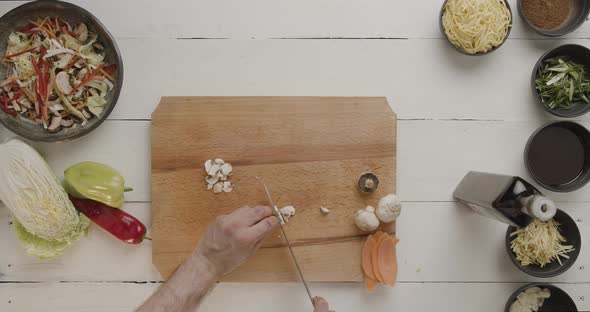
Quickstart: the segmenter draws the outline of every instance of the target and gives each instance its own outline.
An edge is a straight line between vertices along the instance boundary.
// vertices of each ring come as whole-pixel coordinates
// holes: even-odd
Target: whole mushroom
[[[389,223],[395,221],[401,212],[401,202],[396,194],[389,194],[384,197],[379,201],[378,206],[376,213],[377,218],[385,223]]]
[[[367,206],[367,207],[363,209],[359,209],[355,214],[355,222],[358,228],[364,231],[370,232],[376,230],[379,226],[380,222],[375,213],[375,209],[371,206]]]

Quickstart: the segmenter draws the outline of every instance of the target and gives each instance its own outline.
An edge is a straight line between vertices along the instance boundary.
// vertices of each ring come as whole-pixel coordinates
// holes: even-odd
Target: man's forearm
[[[182,265],[178,269],[169,280],[158,289],[155,294],[148,299],[137,311],[140,312],[157,312],[161,311],[172,312],[194,311],[202,299],[208,292],[211,287],[217,282],[218,276],[210,262],[200,254],[193,253],[189,259]]]

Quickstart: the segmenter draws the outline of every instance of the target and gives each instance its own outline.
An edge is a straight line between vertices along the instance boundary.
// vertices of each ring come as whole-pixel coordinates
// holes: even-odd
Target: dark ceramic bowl
[[[570,0],[570,9],[568,18],[557,28],[553,29],[545,29],[534,26],[525,15],[522,8],[522,0],[518,0],[518,8],[519,14],[525,22],[528,25],[537,32],[545,36],[554,37],[562,36],[571,32],[572,32],[581,26],[587,19],[590,12],[590,1],[586,0]]]
[[[533,133],[528,140],[525,149],[524,157],[525,165],[529,173],[538,184],[547,189],[556,192],[571,192],[579,189],[585,186],[590,180],[590,132],[583,126],[577,123],[569,121],[553,121],[542,126]],[[542,131],[551,127],[558,127],[566,129],[574,133],[578,137],[584,148],[584,163],[580,174],[574,179],[564,184],[556,185],[543,180],[534,169],[534,166],[531,165],[531,157],[533,157],[531,150],[531,144],[538,134]],[[568,156],[567,154],[563,154],[564,158]],[[549,153],[552,151],[546,151]]]
[[[560,56],[568,58],[570,61],[584,65],[586,79],[590,80],[590,49],[580,45],[572,44],[567,44],[555,48],[542,55],[534,66],[531,78],[531,83],[532,91],[539,104],[543,106],[545,110],[554,115],[560,117],[569,118],[581,116],[590,111],[590,104],[583,102],[578,102],[573,104],[572,108],[568,109],[550,109],[545,106],[536,88],[535,81],[537,77],[537,74],[544,61],[551,58]]]
[[[42,126],[29,124],[0,111],[0,122],[8,129],[20,136],[33,141],[54,142],[66,141],[80,137],[90,132],[96,128],[107,118],[114,108],[121,90],[123,78],[123,65],[119,50],[113,37],[99,20],[86,10],[73,4],[59,1],[34,1],[23,4],[0,17],[0,55],[5,55],[8,35],[16,28],[26,26],[30,20],[52,16],[58,16],[74,25],[84,21],[90,31],[98,34],[98,42],[104,46],[106,55],[104,62],[117,65],[117,70],[114,76],[114,89],[109,91],[106,97],[107,103],[100,118],[90,118],[84,128],[79,125],[75,128],[65,128],[55,133],[47,132]],[[4,79],[6,75],[6,67],[2,66],[0,70],[0,78]]]
[[[512,11],[508,1],[504,1],[510,13],[510,26],[506,35],[502,42],[497,46],[490,50],[486,52],[471,54],[473,53],[468,53],[464,50],[459,47],[455,46],[449,39],[445,31],[443,24],[442,19],[445,9],[446,3],[447,5],[448,0],[445,0],[440,11],[439,18],[439,26],[442,34],[448,43],[452,46],[459,52],[466,55],[476,56],[489,54],[499,48],[505,43],[509,36],[512,29],[513,17]]]
[[[566,240],[566,244],[574,246],[574,250],[568,253],[569,259],[561,258],[562,266],[556,261],[554,261],[542,268],[538,265],[533,265],[523,266],[516,258],[515,253],[511,250],[510,245],[512,239],[511,234],[518,229],[512,225],[508,227],[505,238],[505,244],[508,255],[514,264],[522,271],[532,276],[542,278],[549,278],[557,276],[568,270],[575,262],[579,255],[581,246],[581,238],[579,230],[574,220],[566,213],[558,209],[556,214],[553,219],[560,224],[559,230]]]
[[[542,312],[577,312],[578,310],[573,300],[566,292],[559,288],[551,284],[539,283],[532,283],[521,287],[514,292],[510,297],[506,303],[505,312],[510,312],[510,306],[515,302],[518,295],[528,289],[534,287],[538,287],[544,289],[549,289],[551,293],[550,298],[545,299],[543,306],[537,311]]]

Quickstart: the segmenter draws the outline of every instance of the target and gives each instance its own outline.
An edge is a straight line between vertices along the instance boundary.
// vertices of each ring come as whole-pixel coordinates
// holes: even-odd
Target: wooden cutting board
[[[362,281],[361,262],[361,248],[366,234],[357,229],[354,223],[354,211],[369,205],[376,206],[380,197],[396,191],[396,115],[383,97],[164,97],[152,115],[152,211],[153,262],[164,278],[168,278],[182,261],[188,257],[207,226],[216,216],[229,213],[240,206],[269,205],[263,188],[256,175],[266,182],[276,203],[280,207],[290,205],[296,207],[297,213],[285,228],[306,279],[310,281],[339,282]],[[281,282],[298,280],[295,269],[278,230],[265,243],[256,255],[235,271],[224,278],[224,281],[259,282]],[[233,192],[216,194],[206,188],[204,162],[213,158],[221,158],[233,165]],[[374,172],[380,180],[379,189],[370,195],[362,194],[357,187],[358,178],[365,172]],[[320,213],[320,205],[332,211],[325,216]],[[395,224],[382,227],[392,234],[395,229]]]

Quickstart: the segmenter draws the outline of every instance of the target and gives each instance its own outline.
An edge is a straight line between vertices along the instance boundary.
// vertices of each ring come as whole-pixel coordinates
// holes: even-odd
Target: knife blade
[[[264,186],[267,197],[271,205],[275,212],[276,217],[279,219],[279,223],[281,230],[282,234],[287,245],[290,256],[294,263],[299,276],[304,286],[308,296],[313,307],[313,296],[312,296],[308,285],[304,277],[300,267],[296,258],[289,240],[284,229],[282,220],[283,220],[282,216],[279,210],[273,201],[266,183],[262,182],[263,186]]]

